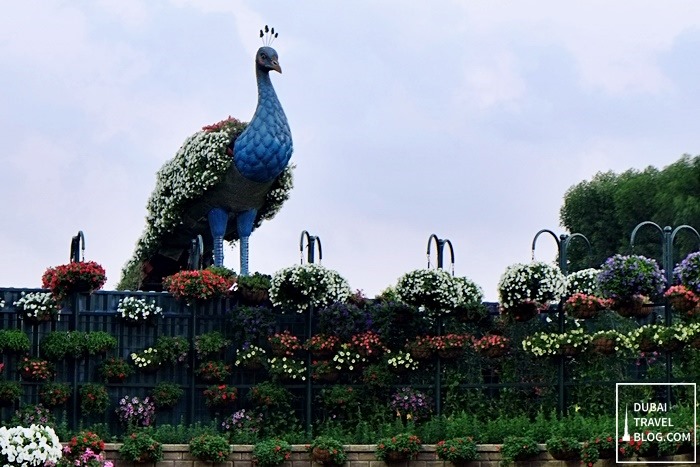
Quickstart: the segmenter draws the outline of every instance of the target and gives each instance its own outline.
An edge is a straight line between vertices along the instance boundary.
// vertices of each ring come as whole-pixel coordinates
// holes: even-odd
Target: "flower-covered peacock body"
[[[198,253],[207,265],[213,253],[213,264],[219,266],[223,264],[223,240],[240,240],[240,273],[245,276],[248,271],[248,240],[253,230],[264,221],[274,217],[288,197],[292,186],[292,167],[289,163],[293,150],[292,138],[287,119],[270,79],[270,71],[281,72],[277,52],[267,44],[257,51],[255,61],[258,95],[257,109],[248,125],[232,117],[213,125],[207,126],[186,140],[173,159],[165,163],[158,173],[156,187],[148,202],[147,227],[137,244],[135,253],[123,270],[120,288],[160,289],[164,277],[175,273],[192,263],[193,252],[202,246]]]

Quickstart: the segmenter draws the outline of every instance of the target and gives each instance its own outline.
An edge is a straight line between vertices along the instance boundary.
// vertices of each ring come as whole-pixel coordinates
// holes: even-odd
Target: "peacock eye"
[[[265,59],[266,61],[267,57],[265,53],[261,53],[261,57],[264,61]]]

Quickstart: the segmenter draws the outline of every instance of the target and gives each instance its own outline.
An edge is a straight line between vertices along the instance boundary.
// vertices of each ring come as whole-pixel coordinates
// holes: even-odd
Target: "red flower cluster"
[[[77,435],[72,437],[68,444],[63,448],[64,457],[71,459],[77,459],[89,448],[93,453],[98,454],[104,450],[105,445],[104,441],[100,437],[100,436],[90,431],[82,431]]]
[[[210,132],[220,131],[232,127],[240,126],[245,124],[238,120],[230,116],[228,118],[214,124],[203,126],[202,129],[203,131]]]
[[[51,290],[56,299],[60,301],[72,293],[82,291],[90,293],[101,288],[105,283],[107,278],[103,267],[94,261],[86,262],[73,262],[47,269],[42,276],[42,287]]]
[[[110,382],[122,382],[133,373],[133,369],[125,360],[113,357],[110,357],[103,362],[100,371],[101,376],[106,380]]]
[[[222,384],[220,385],[210,386],[204,391],[205,403],[208,407],[217,407],[224,406],[231,404],[237,400],[238,391],[237,388]]]
[[[207,362],[201,363],[195,372],[203,381],[214,382],[222,382],[231,375],[232,366],[219,361],[209,361]]]
[[[163,282],[163,286],[177,299],[184,299],[188,301],[195,300],[205,300],[225,295],[233,284],[233,280],[224,277],[209,270],[194,270],[182,271],[171,276],[166,277]]]

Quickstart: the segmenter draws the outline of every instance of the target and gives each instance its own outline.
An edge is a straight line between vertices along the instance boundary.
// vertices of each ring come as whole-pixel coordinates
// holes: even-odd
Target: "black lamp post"
[[[590,255],[591,249],[591,245],[588,239],[583,234],[575,233],[570,235],[562,234],[558,237],[554,232],[548,229],[542,229],[534,236],[531,249],[532,253],[532,259],[534,262],[536,244],[538,237],[543,233],[548,233],[553,237],[557,245],[558,251],[558,263],[560,270],[564,275],[568,275],[568,249],[571,241],[575,238],[581,238],[586,242]]]
[[[588,247],[589,255],[591,251],[591,245],[588,239],[584,235],[579,233],[568,234],[562,234],[558,237],[554,232],[548,229],[542,229],[534,236],[531,249],[532,253],[532,260],[535,261],[535,250],[537,240],[541,234],[546,233],[552,236],[557,244],[558,254],[558,265],[562,274],[568,275],[568,249],[571,241],[576,238],[580,238],[584,240]],[[558,410],[559,416],[565,415],[565,395],[564,372],[564,357],[560,355],[558,369],[558,390],[559,394],[558,401]],[[564,317],[563,308],[560,303],[558,310],[558,328],[560,333],[564,333]]]
[[[307,262],[312,265],[315,260],[315,256],[316,244],[318,247],[318,253],[319,265],[322,260],[322,246],[320,237],[316,236],[310,235],[308,231],[303,230],[300,236],[299,248],[300,254],[300,264],[304,264],[304,240],[306,240],[307,254]],[[312,429],[311,423],[312,417],[312,405],[313,389],[312,385],[311,368],[312,361],[310,351],[307,355],[306,390],[306,420],[305,422],[307,434],[311,435]],[[313,332],[313,314],[314,312],[313,305],[309,305],[307,327],[307,339],[311,337]]]
[[[300,255],[300,263],[303,264],[304,262],[303,249],[304,251],[304,240],[307,239],[307,262],[313,264],[315,259],[315,253],[316,245],[318,245],[319,259],[319,265],[322,260],[322,246],[320,237],[310,235],[308,231],[305,230],[301,233],[299,245]]]
[[[84,234],[82,230],[80,230],[77,235],[72,237],[71,241],[70,252],[70,262],[77,262],[84,261],[85,243],[85,238]],[[80,250],[82,250],[82,261],[80,255]]]
[[[451,272],[454,277],[455,270],[455,262],[454,249],[450,240],[438,238],[436,234],[432,233],[429,238],[426,252],[427,258],[427,268],[431,268],[431,244],[434,242],[437,248],[437,269],[444,269],[444,248],[446,245],[449,247],[451,264]],[[436,414],[441,416],[441,358],[438,356],[436,364],[435,393]],[[437,316],[437,335],[441,336],[443,324],[442,316]]]

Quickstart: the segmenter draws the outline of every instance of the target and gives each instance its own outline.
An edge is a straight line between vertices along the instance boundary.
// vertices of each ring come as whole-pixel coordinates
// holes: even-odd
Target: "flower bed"
[[[189,446],[185,444],[179,445],[162,445],[164,459],[159,465],[166,467],[195,467],[196,459],[189,451]],[[348,457],[345,467],[366,467],[368,463],[375,460],[374,454],[376,445],[345,445],[345,451]],[[248,466],[252,461],[253,445],[232,445],[232,450],[225,462],[217,465],[221,467],[232,467],[244,463]],[[500,445],[486,444],[476,446],[479,457],[479,466],[484,467],[500,467],[501,458],[500,451]],[[435,445],[428,445],[424,444],[410,465],[417,467],[435,466],[438,459]],[[529,467],[533,466],[544,467],[559,467],[563,464],[546,453],[545,445],[539,445],[540,453],[531,461],[517,463],[518,467]],[[303,466],[314,467],[305,445],[293,445],[289,461],[285,465]],[[114,467],[131,467],[131,463],[120,459],[119,452],[120,444],[109,444],[105,445],[106,458],[114,460]],[[668,459],[678,462],[687,462],[693,459],[691,454],[672,456]],[[642,462],[634,465],[652,467],[660,464],[647,464]],[[601,466],[613,466],[614,462],[600,462]],[[445,466],[451,465],[445,462]]]

